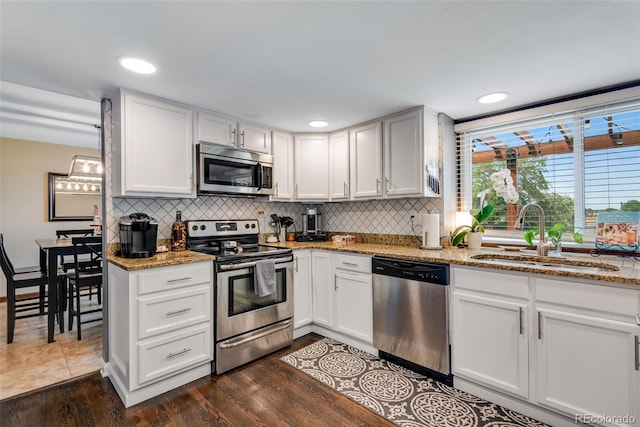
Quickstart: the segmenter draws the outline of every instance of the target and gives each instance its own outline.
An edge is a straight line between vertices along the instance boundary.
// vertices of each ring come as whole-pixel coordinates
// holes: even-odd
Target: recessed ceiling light
[[[506,99],[509,94],[510,93],[504,92],[497,92],[493,93],[490,93],[477,98],[477,102],[485,104],[487,104],[499,102],[505,99]]]
[[[308,122],[308,124],[312,127],[318,127],[316,128],[326,127],[328,124],[328,122],[323,120],[313,120]]]
[[[131,71],[142,74],[152,74],[156,72],[156,67],[152,64],[146,61],[137,58],[127,57],[122,57],[117,60],[125,68]]]

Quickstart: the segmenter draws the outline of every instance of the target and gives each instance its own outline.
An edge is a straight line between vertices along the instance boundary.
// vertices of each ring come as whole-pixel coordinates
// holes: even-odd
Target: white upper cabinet
[[[358,127],[351,130],[350,139],[350,167],[351,197],[354,199],[369,199],[382,197],[382,122],[376,122]]]
[[[273,132],[272,141],[272,146],[274,161],[273,181],[274,183],[274,194],[270,199],[284,201],[293,199],[294,179],[294,157],[293,138],[291,134],[280,132]]]
[[[236,139],[236,130],[237,124],[235,120],[229,119],[223,117],[201,112],[197,113],[197,141],[202,142],[215,143],[225,145],[234,146]]]
[[[428,196],[435,197],[439,196],[439,162],[437,114],[424,108],[415,110],[387,118],[383,123],[384,133],[384,196],[389,197]]]
[[[383,123],[384,133],[384,192],[385,196],[403,196],[419,194],[421,190],[422,148],[422,140],[421,136],[422,124],[421,115],[419,110],[387,119]]]
[[[347,130],[329,134],[329,155],[330,159],[329,163],[330,181],[330,200],[344,200],[349,199],[349,134]]]
[[[238,142],[238,146],[247,150],[271,154],[271,134],[270,129],[262,126],[244,123],[240,122],[238,126],[239,137]]]
[[[195,197],[195,186],[193,182],[193,149],[192,142],[193,116],[191,108],[126,91],[121,91],[112,101],[112,122],[113,196],[161,197]]]
[[[270,129],[264,126],[240,122],[230,118],[205,112],[198,112],[197,117],[197,135],[196,142],[206,142],[232,146],[252,151],[271,154],[271,133]]]
[[[328,139],[327,135],[309,135],[303,134],[294,136],[295,156],[295,198],[298,200],[327,200],[329,197],[329,158]]]

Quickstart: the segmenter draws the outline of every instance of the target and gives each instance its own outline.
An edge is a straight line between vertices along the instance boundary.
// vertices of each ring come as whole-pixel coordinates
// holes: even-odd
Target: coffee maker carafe
[[[326,236],[321,230],[321,219],[320,221],[321,214],[317,213],[317,209],[307,209],[303,216],[303,233],[297,236],[296,240],[301,241],[322,241],[326,240]]]
[[[157,240],[157,222],[146,214],[142,213],[134,213],[127,216],[120,217],[119,224],[120,251],[119,255],[125,258],[148,258],[155,255]]]
[[[315,234],[320,233],[320,218],[318,213],[316,209],[307,209],[305,214],[303,214],[303,234]]]

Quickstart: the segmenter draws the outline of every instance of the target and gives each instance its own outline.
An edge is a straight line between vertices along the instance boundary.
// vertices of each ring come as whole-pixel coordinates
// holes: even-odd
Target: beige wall
[[[3,234],[6,248],[11,260],[16,267],[39,265],[38,248],[35,242],[37,238],[55,237],[55,230],[63,228],[86,228],[90,221],[48,221],[48,172],[67,173],[73,155],[80,154],[99,156],[98,150],[69,146],[20,140],[5,138],[0,138],[0,230]],[[6,296],[6,281],[4,275],[0,275],[0,296]]]

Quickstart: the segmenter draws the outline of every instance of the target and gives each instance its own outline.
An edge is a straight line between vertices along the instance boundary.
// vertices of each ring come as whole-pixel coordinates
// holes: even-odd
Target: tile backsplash
[[[326,231],[338,232],[421,235],[421,219],[420,214],[429,212],[437,213],[442,211],[442,200],[429,198],[313,204],[291,203],[261,201],[253,199],[209,196],[192,199],[124,198],[113,198],[108,223],[108,242],[117,241],[119,217],[135,212],[145,212],[158,222],[158,239],[170,239],[170,230],[177,210],[182,211],[183,220],[210,219],[237,219],[258,218],[261,233],[276,233],[275,228],[271,224],[271,214],[293,217],[295,223],[289,230],[302,231],[302,216],[306,208],[316,208],[321,215],[322,228]],[[416,215],[413,228],[409,217],[412,213]],[[265,214],[259,216],[260,211]]]

